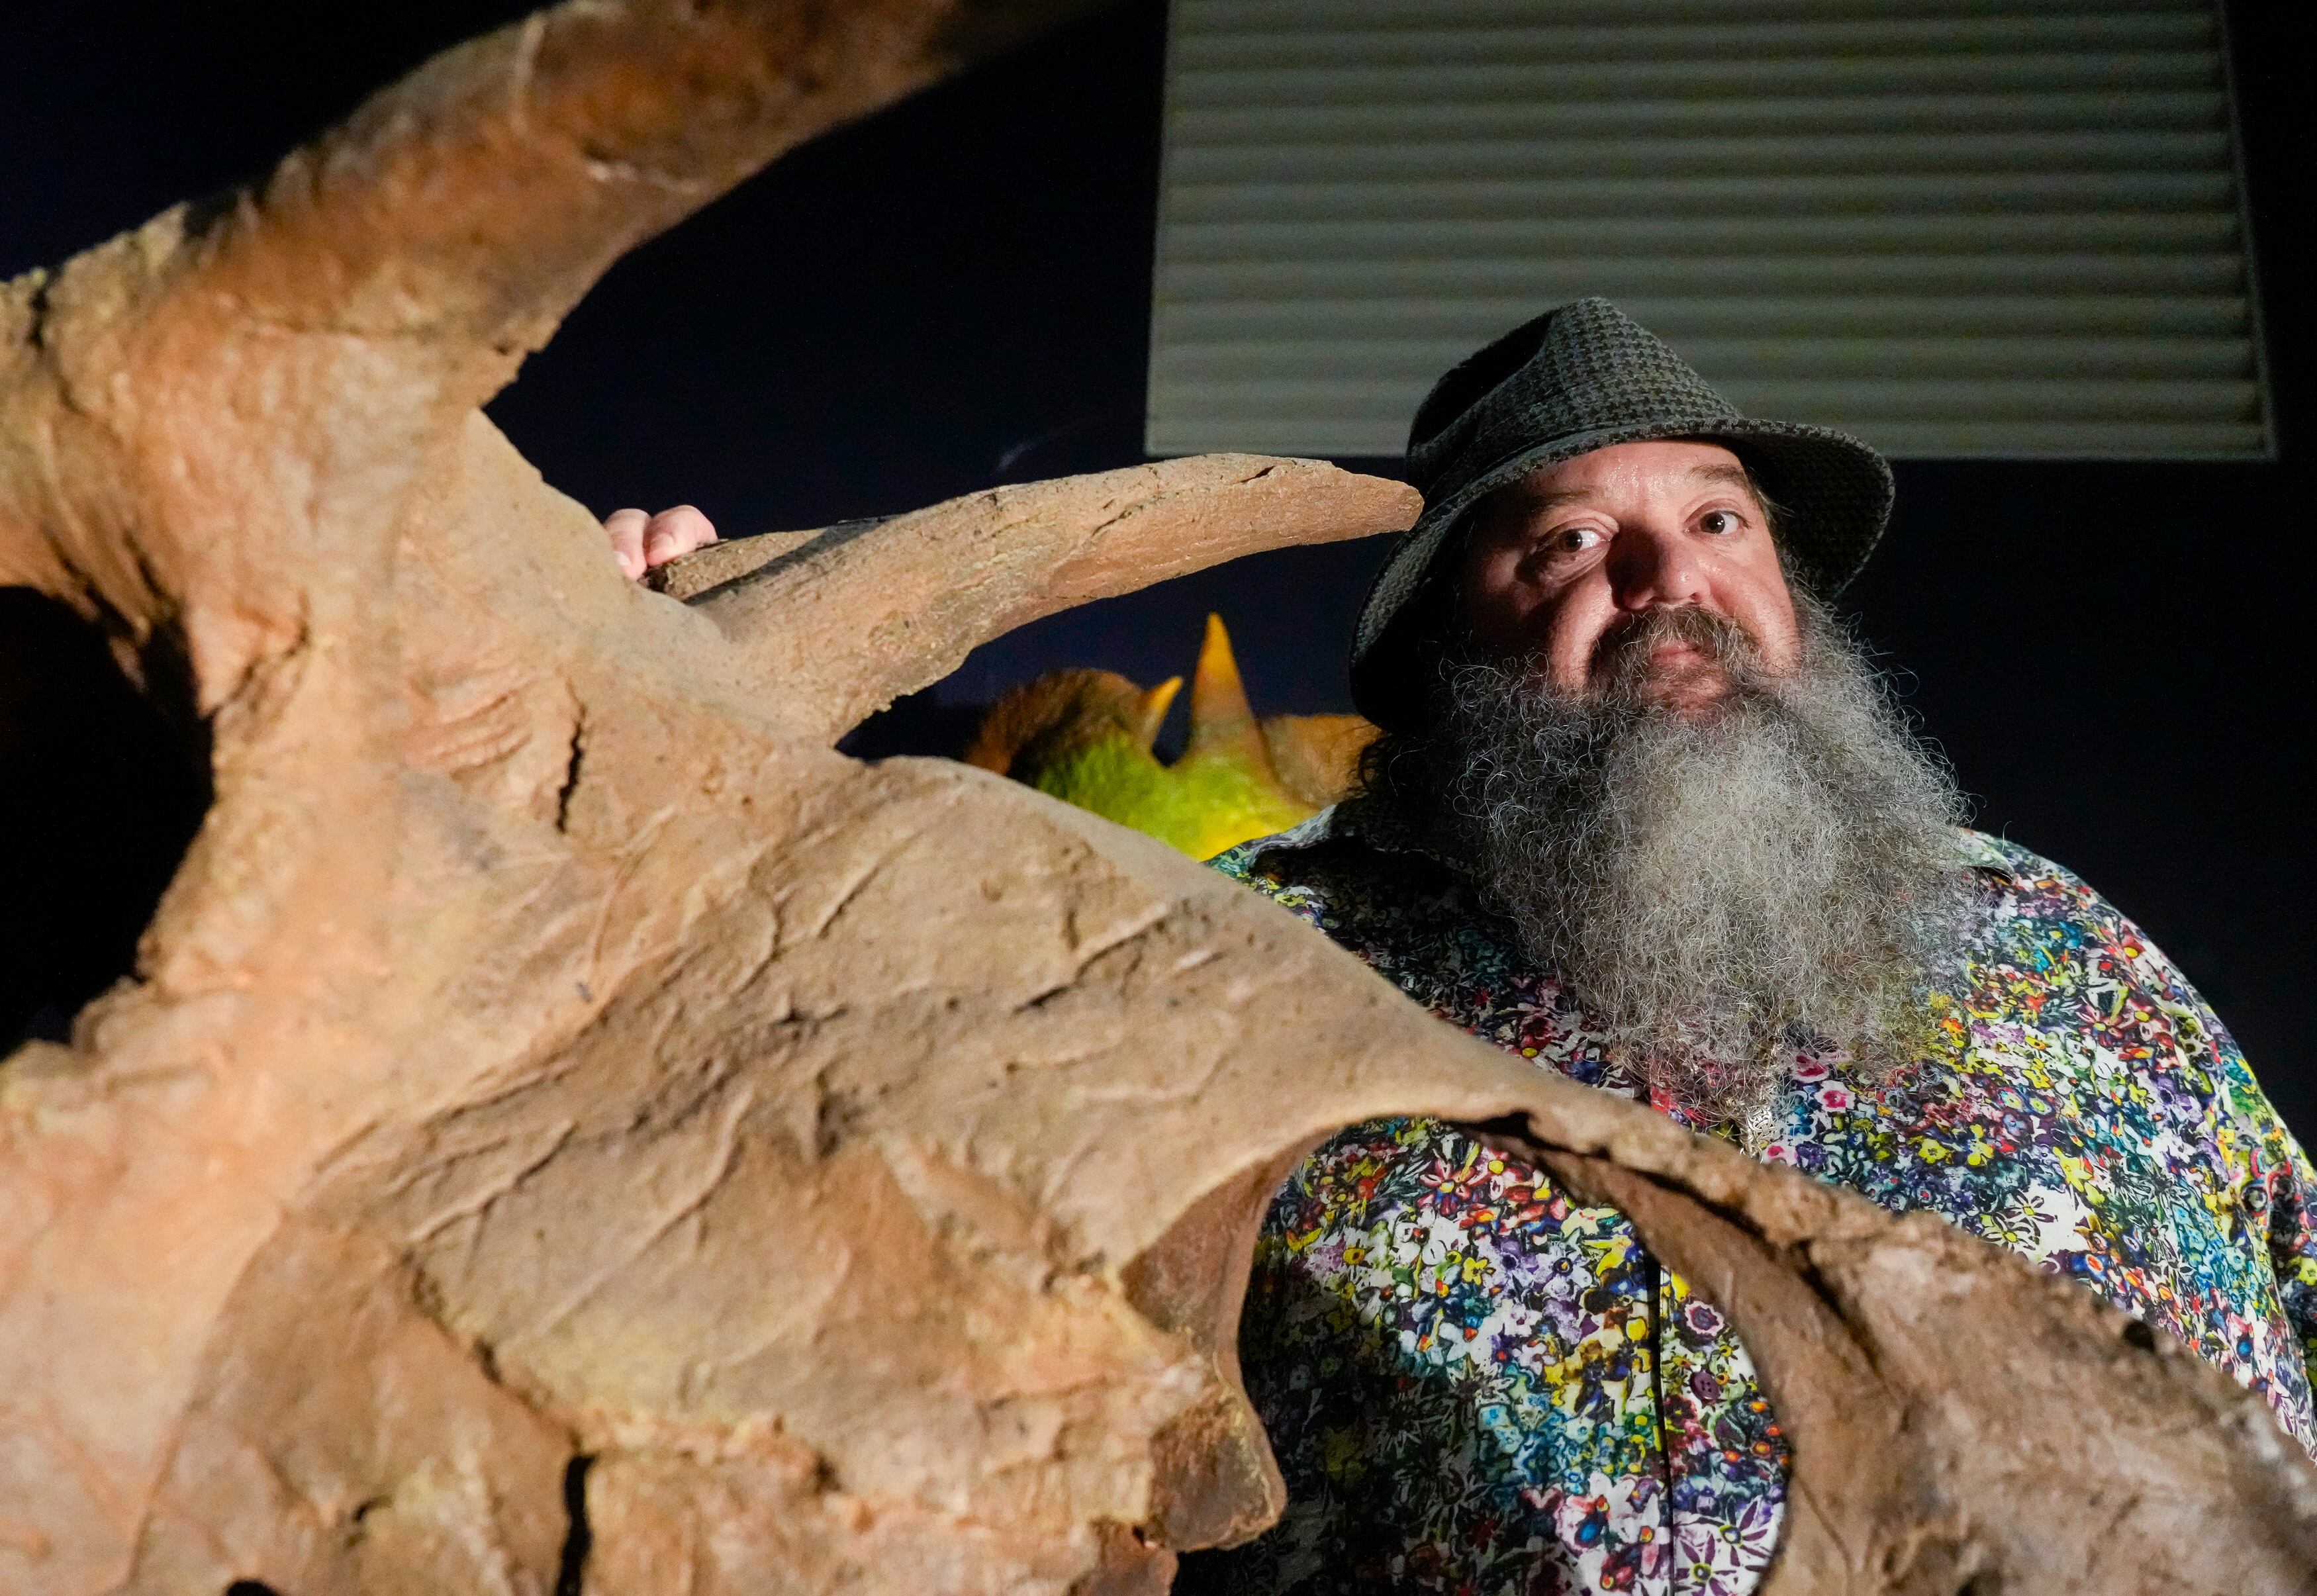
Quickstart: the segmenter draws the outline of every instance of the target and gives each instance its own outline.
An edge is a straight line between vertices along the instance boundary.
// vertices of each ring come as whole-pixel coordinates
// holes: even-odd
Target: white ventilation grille
[[[1601,292],[1667,339],[1743,411],[1840,426],[1905,457],[2259,457],[2270,450],[2219,23],[2211,0],[1173,0],[1147,435],[1153,454],[1230,449],[1343,456],[1397,454],[1429,381],[1498,333],[1561,301]]]

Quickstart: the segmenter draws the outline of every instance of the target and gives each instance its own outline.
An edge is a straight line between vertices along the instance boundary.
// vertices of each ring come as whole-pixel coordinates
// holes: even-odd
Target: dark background
[[[617,267],[491,409],[547,478],[595,509],[696,501],[729,533],[799,526],[920,506],[980,487],[1139,462],[1158,159],[1164,8],[1139,0],[802,151]],[[2304,792],[2311,532],[2308,247],[2297,230],[2296,55],[2283,6],[2229,8],[2281,449],[2277,463],[2236,465],[1901,462],[1898,518],[1878,560],[1846,598],[1975,799],[1981,824],[2069,864],[2142,922],[2201,984],[2305,1138],[2317,1125],[2317,1062],[2299,1004],[2312,949],[2310,807]],[[168,205],[243,181],[430,52],[528,7],[415,0],[387,7],[276,3],[120,6],[18,0],[0,22],[0,274],[58,260]],[[1207,609],[1230,623],[1260,711],[1347,708],[1340,664],[1379,542],[1275,553],[1041,623],[979,651],[954,677],[858,733],[858,751],[953,749],[977,705],[1012,682],[1061,662],[1105,665],[1146,681],[1188,670]]]

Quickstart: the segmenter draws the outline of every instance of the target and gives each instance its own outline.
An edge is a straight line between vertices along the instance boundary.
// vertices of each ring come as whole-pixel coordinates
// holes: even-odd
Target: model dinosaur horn
[[[1144,693],[1141,703],[1141,719],[1137,732],[1140,746],[1146,753],[1151,750],[1167,713],[1183,684],[1183,678],[1176,675]]]
[[[1244,758],[1267,772],[1271,762],[1245,689],[1226,629],[1218,615],[1211,614],[1191,688],[1190,728],[1186,756],[1229,754]]]

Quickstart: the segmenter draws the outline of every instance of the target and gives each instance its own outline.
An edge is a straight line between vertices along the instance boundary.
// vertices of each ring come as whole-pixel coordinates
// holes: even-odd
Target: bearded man
[[[2011,844],[1962,829],[1960,800],[1823,604],[1860,568],[1886,522],[1892,477],[1873,450],[1832,432],[1740,417],[1660,343],[1603,300],[1585,300],[1527,323],[1445,375],[1417,413],[1408,461],[1428,508],[1388,561],[1361,614],[1352,667],[1355,702],[1382,727],[1359,795],[1290,832],[1232,849],[1218,866],[1310,921],[1440,1017],[1527,1059],[1901,1210],[1928,1210],[2095,1290],[2263,1394],[2289,1433],[2317,1448],[2308,1367],[2317,1349],[2317,1179],[2214,1014],[2143,935],[2073,874]],[[1241,1363],[1290,1488],[1283,1523],[1246,1548],[1186,1559],[1179,1589],[1244,1592],[1745,1592],[1759,1583],[1779,1540],[1788,1456],[1747,1355],[1713,1307],[1648,1255],[1621,1214],[1574,1201],[1546,1175],[1453,1125],[1413,1119],[1356,1126],[1302,1165],[1269,1212],[1243,1321]]]

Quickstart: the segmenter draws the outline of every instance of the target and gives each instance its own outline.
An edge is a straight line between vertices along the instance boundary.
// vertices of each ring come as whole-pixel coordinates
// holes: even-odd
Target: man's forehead
[[[1507,485],[1504,495],[1531,507],[1542,507],[1639,488],[1679,490],[1720,485],[1751,488],[1751,480],[1738,455],[1721,444],[1686,440],[1668,440],[1613,445],[1540,468]]]

